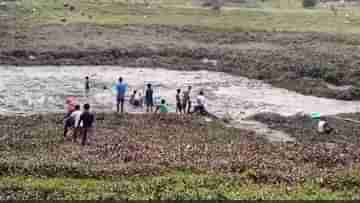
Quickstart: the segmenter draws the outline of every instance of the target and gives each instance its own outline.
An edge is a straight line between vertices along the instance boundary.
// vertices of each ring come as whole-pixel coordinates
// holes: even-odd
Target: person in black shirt
[[[183,108],[181,97],[181,89],[177,89],[176,100],[176,112],[181,114],[182,112],[182,106]]]
[[[95,117],[90,111],[90,105],[88,104],[84,104],[84,112],[81,114],[79,123],[83,122],[82,123],[83,130],[82,145],[85,145],[87,140],[87,137],[88,133],[93,133],[93,127],[95,119]]]
[[[148,111],[152,112],[153,110],[154,103],[153,100],[153,91],[152,86],[151,84],[147,84],[147,87],[145,95],[145,96],[146,112],[150,112]]]

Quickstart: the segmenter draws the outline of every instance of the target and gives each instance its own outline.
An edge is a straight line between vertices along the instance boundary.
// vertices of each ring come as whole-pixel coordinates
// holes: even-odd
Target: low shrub
[[[312,8],[316,7],[317,3],[318,5],[318,0],[303,0],[303,2],[302,3],[304,8]]]

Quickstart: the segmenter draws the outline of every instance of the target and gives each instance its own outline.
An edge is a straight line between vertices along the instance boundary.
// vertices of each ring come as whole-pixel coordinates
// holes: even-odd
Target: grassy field
[[[148,199],[157,200],[175,199],[180,200],[228,200],[226,199],[237,200],[245,199],[254,200],[292,200],[296,199],[309,200],[320,200],[359,199],[358,188],[349,190],[339,190],[335,191],[329,188],[324,188],[318,183],[308,183],[300,185],[288,186],[279,184],[277,185],[260,185],[245,182],[240,179],[228,177],[209,175],[196,175],[184,172],[174,173],[162,176],[141,178],[126,178],[115,180],[80,179],[64,178],[52,178],[46,179],[30,177],[0,177],[0,190],[8,193],[8,198],[37,199],[46,199],[69,200],[79,199],[84,200],[104,199],[111,200],[121,199],[140,200]]]
[[[64,7],[64,1],[56,0],[31,0],[33,1],[22,0],[19,9],[18,13],[25,17],[19,23],[24,22],[32,24],[61,23],[92,23],[106,25],[141,24],[184,25],[196,25],[209,27],[219,29],[234,29],[248,31],[278,31],[301,32],[324,32],[347,33],[360,33],[360,8],[340,9],[337,17],[328,9],[305,9],[299,8],[298,2],[288,4],[275,1],[271,1],[258,8],[226,8],[219,14],[211,10],[192,6],[190,2],[181,3],[178,1],[163,1],[160,3],[153,3],[151,7],[146,7],[142,4],[127,4],[122,1],[117,1],[103,0],[99,1],[81,0],[77,1],[73,0],[68,0],[69,4],[74,6],[74,11]],[[66,19],[66,22],[62,22],[61,19]]]

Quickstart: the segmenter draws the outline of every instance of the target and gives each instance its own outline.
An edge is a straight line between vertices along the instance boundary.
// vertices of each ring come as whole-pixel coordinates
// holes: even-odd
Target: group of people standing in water
[[[66,99],[67,113],[64,120],[64,137],[66,137],[70,128],[73,128],[73,141],[76,142],[79,134],[82,137],[81,144],[86,145],[88,134],[93,134],[94,129],[95,116],[90,110],[90,104],[87,103],[83,105],[83,111],[81,111],[80,105],[76,103],[75,98],[71,98]],[[201,90],[197,96],[194,108],[192,110],[192,101],[190,96],[193,87],[189,86],[183,93],[180,88],[176,90],[176,113],[183,114],[199,113],[202,115],[209,115],[215,117],[206,111],[205,102],[204,92]],[[129,103],[135,107],[141,108],[145,104],[147,113],[155,112],[156,113],[169,113],[169,107],[165,99],[161,99],[159,104],[155,105],[154,91],[152,86],[149,82],[146,86],[144,97],[141,93],[135,89],[130,97]],[[116,109],[117,113],[124,113],[125,99],[128,89],[128,85],[124,81],[122,77],[119,77],[118,81],[115,87],[116,95]],[[85,79],[85,95],[89,95],[91,86],[88,75]],[[103,89],[108,89],[105,85]]]
[[[142,108],[145,104],[146,112],[153,112],[168,113],[169,109],[167,103],[165,99],[161,99],[159,104],[155,106],[154,95],[154,91],[152,85],[147,83],[144,97],[138,90],[134,90],[130,97],[129,103],[135,107]],[[200,91],[198,96],[196,98],[196,104],[191,112],[192,102],[190,96],[192,90],[192,86],[188,86],[187,90],[181,93],[181,89],[177,89],[176,94],[176,113],[194,113],[198,112],[202,114],[206,113],[204,92]],[[120,77],[116,86],[116,90],[117,112],[123,113],[124,111],[125,96],[127,91],[127,84],[122,80],[124,79]]]

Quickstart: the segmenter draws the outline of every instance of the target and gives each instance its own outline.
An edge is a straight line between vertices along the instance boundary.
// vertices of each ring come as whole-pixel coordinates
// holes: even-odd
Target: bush
[[[202,1],[202,6],[205,7],[209,7],[213,10],[217,11],[221,11],[220,10],[223,5],[223,4],[222,0],[207,0],[203,2]]]
[[[359,99],[360,97],[360,88],[358,87],[352,87],[350,90],[350,92],[353,100],[354,99]]]
[[[332,84],[337,85],[341,85],[341,82],[345,76],[344,73],[333,70],[327,70],[329,71],[325,72],[324,76],[324,80],[329,83]]]
[[[318,2],[318,0],[303,0],[302,4],[303,2],[303,7],[306,8],[312,8],[316,6]]]

